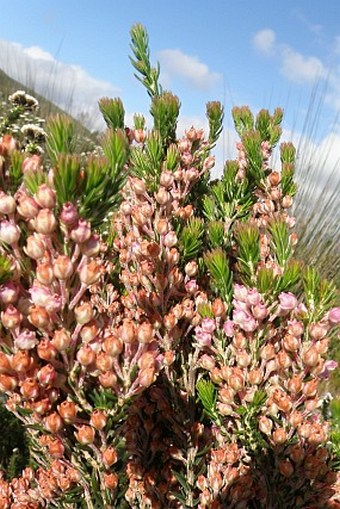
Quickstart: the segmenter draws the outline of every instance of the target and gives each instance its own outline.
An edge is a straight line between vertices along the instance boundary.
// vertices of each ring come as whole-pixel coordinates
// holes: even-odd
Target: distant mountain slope
[[[49,115],[65,114],[71,117],[74,122],[77,132],[82,136],[89,138],[94,142],[97,136],[88,129],[80,122],[72,117],[68,112],[63,110],[51,101],[48,100],[28,87],[25,86],[21,83],[9,77],[4,71],[0,69],[0,101],[7,101],[9,95],[18,90],[24,90],[29,94],[33,95],[39,102],[39,116],[46,119]]]

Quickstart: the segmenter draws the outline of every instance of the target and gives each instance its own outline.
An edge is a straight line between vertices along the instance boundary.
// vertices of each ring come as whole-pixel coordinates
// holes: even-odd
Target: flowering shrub
[[[0,242],[1,316],[0,389],[6,396],[6,408],[25,424],[30,441],[31,464],[18,479],[0,481],[0,507],[17,509],[46,507],[131,508],[339,508],[340,496],[336,456],[329,438],[329,423],[322,417],[320,383],[336,365],[326,357],[329,341],[338,331],[340,316],[334,285],[321,279],[312,267],[305,268],[292,257],[297,239],[289,211],[296,188],[293,180],[295,151],[291,143],[281,144],[281,172],[270,169],[270,156],[281,135],[282,110],[260,111],[255,119],[247,107],[233,109],[233,119],[240,138],[237,161],[227,161],[221,179],[209,181],[215,158],[210,154],[222,129],[223,109],[218,102],[207,103],[209,134],[193,127],[177,140],[176,127],[180,105],[177,97],[163,90],[158,82],[159,70],[150,64],[147,34],[138,24],[132,30],[133,63],[150,96],[154,128],[146,131],[144,117],[136,114],[134,128],[124,128],[124,109],[119,99],[102,99],[99,106],[109,127],[98,154],[77,156],[71,124],[61,117],[46,123],[45,155],[27,155],[13,136],[3,136],[1,144]]]

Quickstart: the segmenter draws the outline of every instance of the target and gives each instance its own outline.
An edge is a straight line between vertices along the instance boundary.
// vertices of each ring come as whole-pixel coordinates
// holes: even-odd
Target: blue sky
[[[15,78],[34,85],[42,94],[52,90],[52,97],[64,107],[72,107],[75,114],[86,112],[94,118],[98,98],[105,95],[122,97],[129,118],[134,111],[148,112],[148,103],[146,93],[134,78],[129,59],[129,30],[133,23],[140,22],[147,27],[150,39],[152,59],[161,63],[163,83],[180,97],[182,105],[182,123],[184,127],[193,122],[204,122],[205,104],[207,100],[220,100],[225,104],[227,129],[231,125],[229,112],[233,105],[249,104],[254,110],[282,106],[286,113],[285,127],[288,135],[303,133],[309,143],[318,142],[324,149],[331,140],[333,162],[340,146],[337,114],[340,108],[340,2],[336,0],[287,0],[280,2],[263,0],[163,1],[67,0],[13,0],[1,10],[0,49],[0,66]],[[319,102],[321,115],[317,115]]]

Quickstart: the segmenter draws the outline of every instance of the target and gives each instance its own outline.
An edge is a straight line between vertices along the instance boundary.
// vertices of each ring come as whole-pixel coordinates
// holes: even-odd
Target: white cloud
[[[327,70],[319,58],[311,56],[305,56],[288,46],[283,46],[280,51],[281,65],[281,71],[289,80],[301,83],[310,82],[308,83],[313,83],[317,80],[323,79],[327,77]]]
[[[0,68],[11,77],[52,101],[76,117],[82,116],[87,118],[92,128],[99,129],[104,126],[97,104],[99,98],[105,96],[116,96],[119,90],[109,82],[95,78],[80,66],[67,64],[57,60],[49,53],[37,46],[25,47],[20,44],[0,39]]]
[[[255,48],[265,55],[275,57],[279,64],[280,72],[291,81],[299,83],[314,83],[318,80],[327,78],[328,74],[328,70],[319,58],[312,56],[306,56],[300,53],[290,46],[286,44],[276,43],[276,36],[273,30],[268,28],[259,31],[255,34],[252,41]]]
[[[276,33],[271,29],[264,29],[259,31],[254,35],[253,39],[253,43],[256,49],[261,52],[265,54],[270,54],[273,52],[276,39]]]
[[[222,76],[218,73],[210,71],[208,66],[200,61],[197,57],[188,55],[177,49],[166,49],[159,52],[159,58],[162,66],[166,74],[180,78],[191,86],[199,90],[208,90],[218,83],[221,77]]]

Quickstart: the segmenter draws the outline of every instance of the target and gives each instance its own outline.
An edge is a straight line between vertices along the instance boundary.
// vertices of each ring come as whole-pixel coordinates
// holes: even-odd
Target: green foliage
[[[217,396],[217,392],[213,383],[202,378],[196,383],[197,395],[199,400],[202,404],[204,409],[204,413],[213,421],[217,422],[219,421],[219,417],[218,413],[216,409]]]
[[[211,283],[212,287],[216,292],[226,303],[230,303],[232,296],[232,273],[230,269],[228,258],[225,252],[221,248],[217,248],[207,253],[204,256],[204,261],[207,268],[210,274],[211,278]]]
[[[33,195],[37,192],[39,186],[43,184],[47,183],[48,177],[46,173],[41,169],[40,169],[36,171],[32,170],[26,171],[24,175],[24,184],[26,189]]]
[[[203,220],[199,218],[191,217],[186,225],[182,230],[180,234],[180,248],[183,259],[186,262],[195,258],[197,258],[201,250],[203,244],[204,224]]]
[[[269,231],[271,235],[271,239],[273,252],[276,258],[277,263],[284,268],[287,262],[292,254],[292,249],[289,230],[287,223],[283,220],[280,219],[276,219],[269,224]]]
[[[208,119],[209,123],[209,140],[212,146],[216,143],[223,129],[224,108],[219,101],[213,101],[207,103],[206,108],[206,115]]]
[[[265,109],[260,110],[256,117],[255,126],[256,130],[260,133],[261,139],[263,141],[268,141],[273,149],[278,142],[282,132],[280,125],[282,121],[283,115],[283,109],[277,108],[271,116],[269,111]]]
[[[223,247],[225,243],[225,231],[224,224],[220,221],[212,221],[208,224],[207,233],[209,241],[209,242],[212,248]]]
[[[11,163],[9,167],[9,190],[13,192],[17,190],[21,183],[23,179],[22,163],[23,163],[25,157],[23,153],[17,150],[14,150],[11,155]]]
[[[53,177],[53,181],[56,192],[58,202],[60,206],[64,203],[70,201],[74,201],[78,193],[77,191],[81,183],[81,177],[80,173],[81,167],[81,162],[79,157],[77,156],[61,153],[57,158]]]
[[[154,119],[154,129],[158,131],[163,141],[164,145],[168,145],[176,140],[176,135],[177,123],[180,107],[180,103],[178,97],[169,92],[165,91],[160,94],[153,97],[151,105],[150,112]]]
[[[4,254],[0,254],[0,285],[1,285],[7,282],[12,276],[12,272],[11,268],[12,264],[11,260],[5,255]]]
[[[234,121],[234,125],[238,134],[242,139],[243,134],[253,129],[254,127],[254,118],[248,106],[243,106],[241,107],[234,107],[232,110],[232,116]]]
[[[115,98],[113,99],[105,97],[99,100],[99,108],[109,129],[124,129],[124,121],[125,111],[122,102],[120,98]]]
[[[257,226],[252,224],[244,223],[240,223],[235,231],[235,237],[237,241],[238,255],[237,253],[238,264],[241,274],[242,279],[246,284],[251,285],[255,282],[255,274],[257,265],[260,259],[260,234]]]
[[[104,137],[102,141],[102,145],[104,153],[107,159],[109,167],[109,171],[111,178],[115,180],[119,180],[123,181],[124,179],[119,175],[122,171],[124,166],[127,161],[129,154],[129,142],[124,130],[120,129],[115,130],[108,130]]]
[[[24,429],[19,420],[11,413],[7,411],[1,401],[0,406],[0,470],[4,472],[5,475],[9,480],[21,474],[21,471],[28,465],[29,457],[28,445]]]
[[[297,187],[294,181],[295,167],[296,150],[292,143],[282,143],[280,146],[281,170],[281,184],[283,195],[294,196],[297,190]]]
[[[264,160],[261,148],[262,139],[261,138],[261,134],[256,129],[251,131],[247,131],[242,137],[242,141],[244,148],[247,160],[248,160],[247,172],[251,178],[260,188],[263,183],[265,176],[263,168],[263,160]]]
[[[132,149],[130,158],[131,166],[131,174],[136,176],[144,180],[148,188],[153,191],[155,190],[159,183],[159,179],[162,168],[163,154],[163,149],[161,137],[157,131],[151,131],[147,137],[145,143],[142,147],[137,146]]]
[[[333,460],[333,464],[334,468],[338,471],[340,470],[340,400],[333,400],[330,407],[331,413],[331,435],[330,435],[333,453],[334,455]]]
[[[46,125],[46,130],[47,134],[46,145],[47,152],[53,164],[56,164],[59,154],[71,154],[75,153],[76,143],[75,126],[71,119],[65,115],[57,115],[57,116],[49,118]]]
[[[145,27],[138,23],[132,27],[130,32],[131,40],[131,44],[130,46],[133,52],[134,58],[130,57],[130,61],[137,72],[135,76],[146,88],[150,97],[152,98],[158,95],[162,92],[162,89],[158,82],[160,73],[160,67],[158,62],[156,67],[152,67],[150,61],[149,39]]]
[[[306,301],[310,316],[310,321],[319,320],[324,314],[327,311],[334,305],[337,295],[336,288],[333,282],[328,281],[324,279],[321,279],[317,271],[314,267],[307,267],[304,272],[303,277],[303,287]]]

